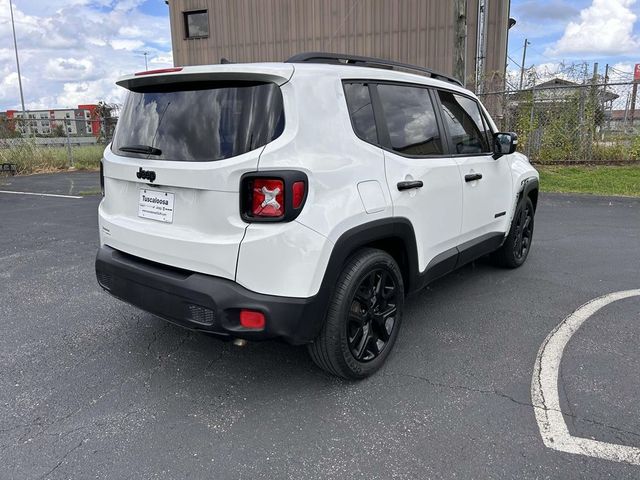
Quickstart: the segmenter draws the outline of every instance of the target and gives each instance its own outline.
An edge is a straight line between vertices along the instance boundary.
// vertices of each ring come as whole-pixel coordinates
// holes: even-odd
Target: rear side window
[[[439,155],[443,153],[443,147],[433,105],[428,90],[424,88],[398,85],[379,84],[377,88],[382,106],[384,117],[388,130],[392,149],[402,154],[419,156],[434,155]]]
[[[374,144],[378,143],[378,138],[373,109],[368,86],[361,83],[345,83],[344,87],[349,113],[353,128],[358,137],[370,143]]]
[[[123,106],[111,149],[119,155],[160,160],[201,162],[219,160],[237,156],[261,147],[278,137],[284,129],[284,116],[282,95],[279,87],[273,83],[235,82],[231,84],[210,82],[192,83],[148,87],[129,93]]]
[[[448,126],[454,148],[454,152],[458,154],[469,154],[490,153],[488,129],[481,113],[477,102],[467,97],[443,91],[439,91],[440,100],[442,105],[444,120]]]

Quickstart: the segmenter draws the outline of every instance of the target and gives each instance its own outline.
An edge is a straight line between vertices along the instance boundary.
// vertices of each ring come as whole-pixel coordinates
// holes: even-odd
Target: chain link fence
[[[118,117],[51,118],[38,112],[26,112],[28,118],[0,118],[0,164],[11,165],[5,171],[25,174],[52,171],[70,168],[85,169],[98,169],[104,148],[112,139]]]
[[[548,79],[533,78],[525,88],[483,93],[478,95],[502,131],[515,131],[519,137],[519,150],[528,156],[536,164],[567,164],[576,163],[599,164],[622,164],[640,162],[640,105],[636,106],[637,83],[624,79],[601,78],[596,74],[590,79],[571,79],[561,74]]]
[[[48,144],[55,145],[60,142],[55,140],[63,139],[65,144],[68,137],[72,143],[80,144],[89,143],[108,143],[112,138],[117,121],[117,117],[92,117],[68,118],[49,118],[49,114],[36,112],[34,113],[26,111],[27,118],[22,118],[23,114],[19,113],[20,117],[14,118],[0,117],[0,139],[4,144],[11,140],[15,143],[17,139],[39,139],[38,143],[43,145]]]

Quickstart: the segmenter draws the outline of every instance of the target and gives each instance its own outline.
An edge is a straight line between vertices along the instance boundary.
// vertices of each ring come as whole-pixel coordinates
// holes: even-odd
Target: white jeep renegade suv
[[[104,197],[99,208],[100,246],[95,265],[98,281],[110,294],[165,319],[191,329],[246,340],[280,339],[293,344],[307,344],[313,360],[328,372],[348,378],[363,378],[379,368],[391,351],[401,324],[405,296],[460,266],[488,253],[507,268],[522,266],[530,250],[538,192],[538,174],[523,155],[515,152],[516,134],[500,133],[477,98],[453,79],[425,69],[372,58],[318,53],[299,55],[284,63],[242,64],[185,67],[143,72],[123,78],[116,83],[129,90],[112,144],[105,150],[102,171]]]

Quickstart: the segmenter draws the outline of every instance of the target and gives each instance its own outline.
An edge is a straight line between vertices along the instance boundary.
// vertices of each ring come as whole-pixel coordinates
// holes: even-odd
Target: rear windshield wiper
[[[151,146],[145,145],[129,145],[127,146],[119,147],[118,150],[126,152],[146,154],[150,155],[154,155],[158,156],[162,154],[162,151],[159,149]]]

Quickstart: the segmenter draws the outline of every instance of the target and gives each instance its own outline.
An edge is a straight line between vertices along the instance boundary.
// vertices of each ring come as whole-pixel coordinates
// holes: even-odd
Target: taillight
[[[308,182],[306,174],[298,171],[281,171],[253,172],[245,174],[241,179],[240,194],[241,217],[247,222],[286,222],[295,219],[301,211],[307,198],[308,188]]]
[[[252,191],[252,215],[259,217],[281,217],[285,215],[284,194],[284,183],[282,180],[262,179],[257,178],[253,180]]]

